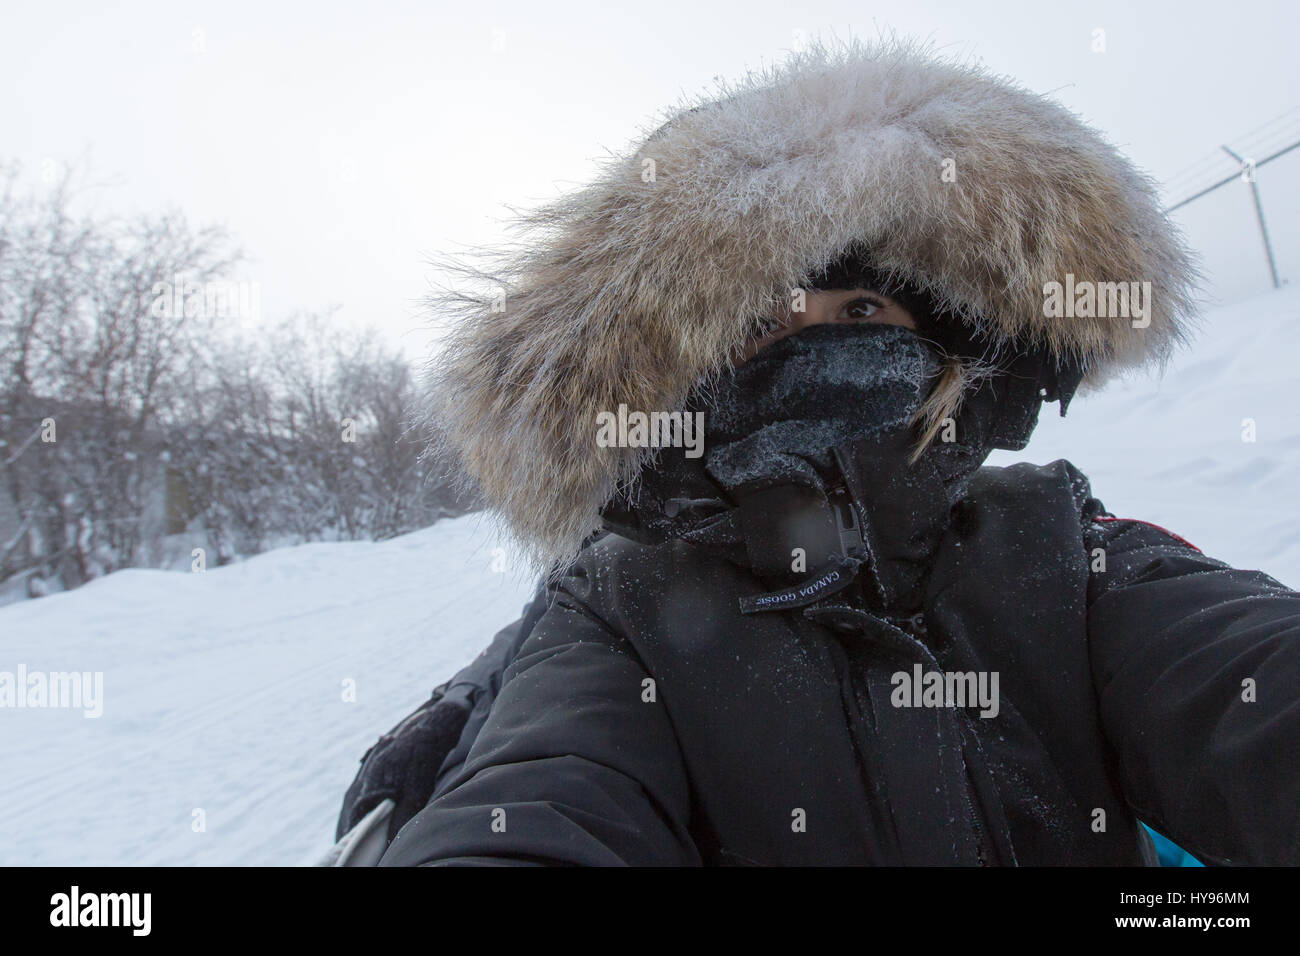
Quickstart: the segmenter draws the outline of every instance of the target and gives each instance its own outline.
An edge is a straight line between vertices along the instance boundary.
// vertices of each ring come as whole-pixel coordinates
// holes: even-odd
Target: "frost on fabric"
[[[706,468],[728,490],[760,480],[807,480],[817,484],[816,471],[831,469],[831,448],[852,437],[907,425],[923,401],[940,366],[932,350],[911,330],[887,324],[814,325],[767,346],[736,371],[715,395],[715,405],[707,414],[705,441]]]

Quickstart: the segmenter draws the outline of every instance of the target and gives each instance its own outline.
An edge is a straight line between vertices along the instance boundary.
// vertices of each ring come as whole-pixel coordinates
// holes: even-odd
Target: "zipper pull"
[[[846,558],[856,558],[866,561],[867,550],[861,528],[861,524],[851,498],[843,485],[837,485],[828,490],[827,499],[835,519],[840,542],[841,553]]]

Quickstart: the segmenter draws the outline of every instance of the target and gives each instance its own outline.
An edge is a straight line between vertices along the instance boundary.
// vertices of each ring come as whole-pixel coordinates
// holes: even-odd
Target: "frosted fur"
[[[420,415],[434,453],[453,456],[538,569],[565,563],[599,522],[598,511],[618,486],[634,481],[649,451],[596,446],[595,415],[623,404],[644,411],[681,409],[692,384],[713,381],[766,316],[785,314],[792,290],[856,240],[871,246],[878,267],[919,286],[1001,340],[1018,333],[1088,360],[1087,389],[1121,370],[1164,361],[1186,332],[1197,277],[1192,255],[1161,211],[1153,183],[1064,107],[968,64],[945,60],[914,44],[852,42],[832,48],[816,42],[783,63],[751,73],[733,87],[671,111],[662,127],[606,162],[590,184],[515,219],[525,237],[516,247],[486,252],[486,267],[443,256],[440,264],[466,280],[466,287],[433,294],[428,305],[448,332],[431,364],[427,402]],[[1128,319],[1044,318],[1044,284],[1064,281],[1069,273],[1078,281],[1151,281],[1153,298],[1149,327],[1135,330]],[[957,179],[943,180],[946,159]]]

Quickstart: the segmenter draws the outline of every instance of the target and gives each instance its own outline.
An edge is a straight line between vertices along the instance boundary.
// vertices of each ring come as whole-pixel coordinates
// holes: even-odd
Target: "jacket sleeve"
[[[1092,569],[1088,596],[1090,653],[1104,733],[1115,750],[1125,796],[1140,818],[1207,864],[1300,864],[1300,595],[1259,571],[1239,570],[1206,555],[1176,535],[1146,522],[1116,518],[1091,498],[1085,509],[1085,540]]]
[[[339,841],[386,798],[395,804],[388,821],[387,839],[428,803],[439,780],[445,779],[464,762],[470,743],[488,714],[503,672],[546,607],[547,593],[541,586],[525,607],[521,618],[499,630],[487,647],[452,677],[433,689],[430,697],[365,751],[360,767],[344,798],[334,837]]]
[[[591,592],[589,573],[580,565],[554,589],[552,602],[503,674],[500,692],[462,767],[426,807],[401,829],[379,865],[698,865],[701,859],[688,831],[690,800],[687,776],[673,728],[659,694],[643,696],[648,675],[634,649],[581,598]]]

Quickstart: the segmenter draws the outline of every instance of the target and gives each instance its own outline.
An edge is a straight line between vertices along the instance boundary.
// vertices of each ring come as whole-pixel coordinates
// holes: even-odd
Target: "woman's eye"
[[[881,309],[883,305],[875,300],[864,298],[859,298],[846,303],[841,310],[840,318],[849,321],[860,320],[869,318]]]

